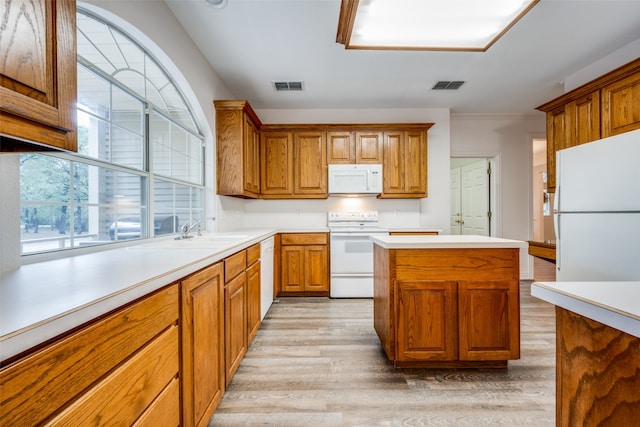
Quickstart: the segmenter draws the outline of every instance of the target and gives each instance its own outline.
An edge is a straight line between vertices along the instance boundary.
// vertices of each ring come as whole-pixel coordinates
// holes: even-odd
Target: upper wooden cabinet
[[[556,187],[555,162],[556,151],[640,128],[640,59],[637,59],[557,98],[536,108],[547,114],[547,191],[554,192]]]
[[[635,73],[605,86],[601,89],[602,105],[602,137],[615,135],[640,128],[640,71],[636,70]]]
[[[265,125],[262,133],[261,142],[262,185],[261,190],[262,198],[286,199],[297,198],[328,198],[327,187],[326,132],[309,130],[280,130],[278,126]],[[284,125],[283,129],[292,129]]]
[[[76,0],[14,0],[2,2],[0,9],[4,24],[0,26],[0,141],[0,151],[40,151],[50,149],[77,151],[76,97],[77,87],[76,54]]]
[[[328,197],[327,188],[328,179],[327,174],[326,145],[325,132],[316,131],[312,132],[298,132],[294,133],[294,196],[302,196],[306,198],[324,198]]]
[[[246,100],[233,101],[214,101],[216,109],[217,159],[217,194],[248,198],[279,199],[316,199],[328,197],[328,164],[382,164],[385,186],[380,198],[418,198],[427,197],[427,131],[434,123],[351,124],[262,124]]]
[[[427,131],[422,129],[407,130],[401,129],[384,132],[383,137],[384,141],[383,152],[383,191],[380,198],[420,198],[427,197]]]
[[[331,131],[327,133],[327,160],[328,164],[351,164],[355,163],[356,153],[353,133],[348,131]]]
[[[234,101],[214,101],[216,112],[216,128],[217,142],[216,147],[217,159],[217,194],[248,198],[256,198],[260,196],[260,133],[261,122],[247,101]]]
[[[382,155],[383,135],[381,131],[377,130],[361,130],[355,131],[343,130],[327,131],[327,160],[328,164],[381,164],[383,160]]]

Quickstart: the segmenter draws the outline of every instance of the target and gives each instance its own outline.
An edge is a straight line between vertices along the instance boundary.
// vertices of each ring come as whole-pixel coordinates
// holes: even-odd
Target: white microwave
[[[329,194],[380,194],[382,191],[382,164],[328,164],[328,190]]]

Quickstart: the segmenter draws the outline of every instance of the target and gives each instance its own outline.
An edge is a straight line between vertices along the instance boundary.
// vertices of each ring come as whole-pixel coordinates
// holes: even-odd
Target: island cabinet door
[[[396,351],[396,361],[426,361],[430,360],[447,361],[457,360],[458,356],[457,315],[457,285],[455,281],[397,281],[397,287],[398,291],[397,308],[398,317]]]
[[[519,302],[519,284],[517,280],[498,280],[494,281],[459,281],[458,286],[459,346],[459,360],[501,360],[518,359],[520,355]]]

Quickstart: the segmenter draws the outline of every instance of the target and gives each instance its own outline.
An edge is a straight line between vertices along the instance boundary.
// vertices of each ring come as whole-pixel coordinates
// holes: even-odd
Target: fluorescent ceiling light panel
[[[364,49],[450,50],[485,51],[540,0],[343,0],[341,7],[337,41],[349,48]]]

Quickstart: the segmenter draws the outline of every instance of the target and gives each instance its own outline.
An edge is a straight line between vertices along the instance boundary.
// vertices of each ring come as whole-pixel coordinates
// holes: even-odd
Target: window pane
[[[162,180],[156,179],[154,187],[154,210],[156,220],[171,216],[177,218],[178,227],[188,223],[192,224],[196,221],[201,221],[204,229],[204,213],[203,190],[185,185],[177,184]]]
[[[128,130],[137,135],[143,135],[144,106],[142,102],[113,85],[112,98],[112,122],[120,127]]]
[[[178,232],[180,225],[204,219],[203,158],[202,140],[190,109],[170,76],[140,45],[118,29],[93,17],[79,7],[77,15],[78,79],[77,109],[79,154],[21,154],[21,226],[23,254],[60,250],[92,245],[108,244],[118,240],[146,238]],[[149,158],[148,146],[153,148],[153,158]],[[154,178],[165,175],[165,180]]]
[[[94,115],[108,120],[110,111],[110,84],[99,76],[82,66],[78,65],[77,69],[78,73],[78,108]]]
[[[155,174],[203,185],[203,156],[202,139],[185,130],[157,112],[152,112],[150,120],[150,134],[154,152],[153,156],[154,170]]]
[[[20,156],[20,172],[21,176],[20,183],[21,200],[32,202],[63,203],[69,202],[70,198],[70,179],[71,161],[39,154],[24,154]]]

